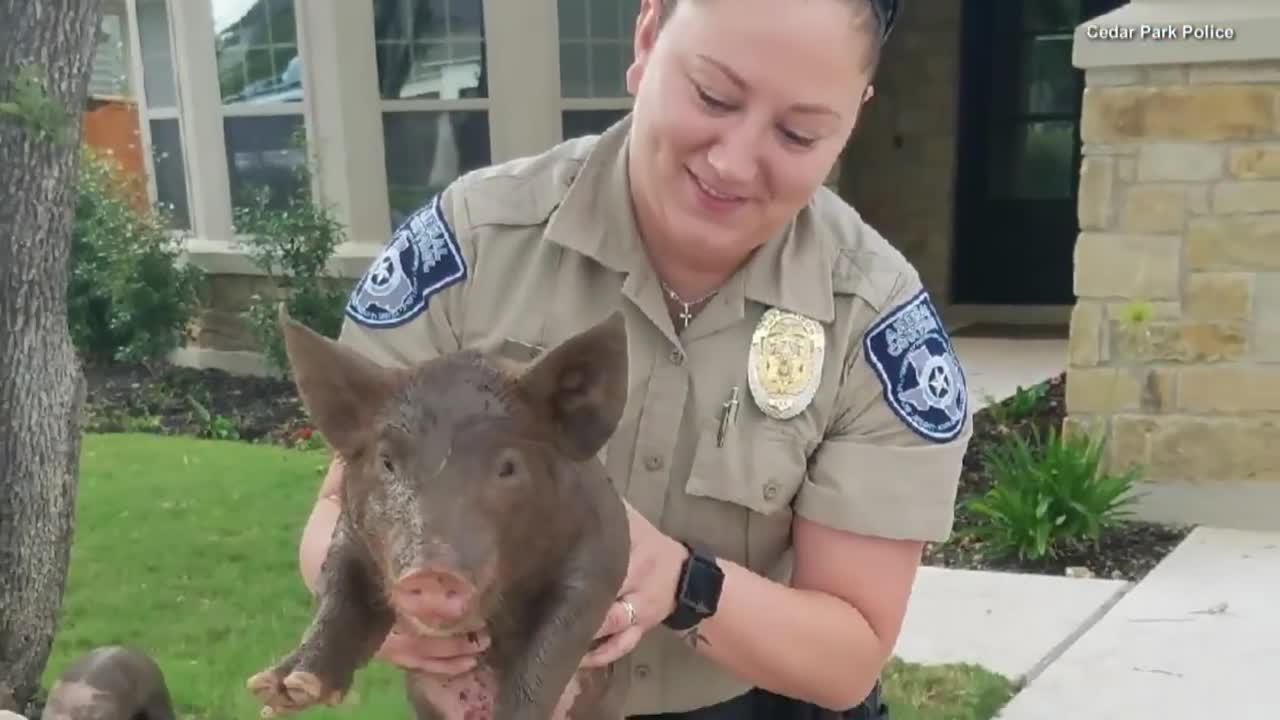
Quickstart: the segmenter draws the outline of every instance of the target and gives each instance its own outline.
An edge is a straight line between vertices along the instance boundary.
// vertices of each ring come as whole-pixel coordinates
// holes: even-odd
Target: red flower
[[[304,440],[309,440],[311,437],[313,432],[312,428],[308,427],[302,427],[297,431],[296,435],[299,439]]]

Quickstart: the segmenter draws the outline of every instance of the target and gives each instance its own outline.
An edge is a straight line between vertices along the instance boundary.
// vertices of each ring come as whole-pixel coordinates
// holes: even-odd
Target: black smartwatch
[[[682,564],[676,594],[676,608],[662,623],[670,629],[680,631],[690,629],[717,611],[723,583],[723,572],[709,551],[682,541],[689,553]]]

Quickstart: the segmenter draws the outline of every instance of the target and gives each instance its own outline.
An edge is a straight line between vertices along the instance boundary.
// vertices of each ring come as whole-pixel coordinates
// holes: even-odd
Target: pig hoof
[[[328,689],[318,676],[312,673],[301,671],[294,671],[283,677],[279,670],[260,672],[247,682],[248,687],[264,705],[261,716],[267,718],[280,716],[318,704],[336,705],[340,703],[343,695],[340,690]]]

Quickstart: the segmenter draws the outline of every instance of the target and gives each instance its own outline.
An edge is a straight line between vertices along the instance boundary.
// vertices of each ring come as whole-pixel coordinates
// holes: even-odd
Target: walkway
[[[1170,720],[1216,718],[1271,720],[1280,716],[1275,683],[1280,680],[1280,533],[1199,527],[1141,582],[922,568],[896,653],[905,660],[924,663],[971,662],[1001,673],[1022,687],[997,720]],[[1064,339],[1009,339],[967,336],[962,331],[954,338],[978,408],[987,394],[1002,398],[1056,374],[1065,367],[1066,344]]]

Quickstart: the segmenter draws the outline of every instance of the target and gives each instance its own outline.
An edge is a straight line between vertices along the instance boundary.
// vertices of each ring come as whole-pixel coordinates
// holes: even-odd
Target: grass
[[[46,673],[46,685],[73,658],[91,647],[111,643],[134,643],[151,652],[163,668],[182,718],[205,720],[256,717],[258,708],[243,686],[246,678],[292,648],[310,618],[311,604],[297,576],[296,544],[326,461],[323,452],[153,435],[85,435],[75,535],[63,616]],[[918,667],[894,661],[885,681],[894,720],[981,720],[992,717],[1011,692],[1002,678],[969,666]],[[340,708],[312,710],[312,718],[409,717],[398,672],[376,663],[358,675],[353,693]]]
[[[886,670],[884,677],[885,692],[892,720],[989,720],[1013,695],[1012,684],[1004,677],[971,664],[917,665],[906,663],[895,658]]]

